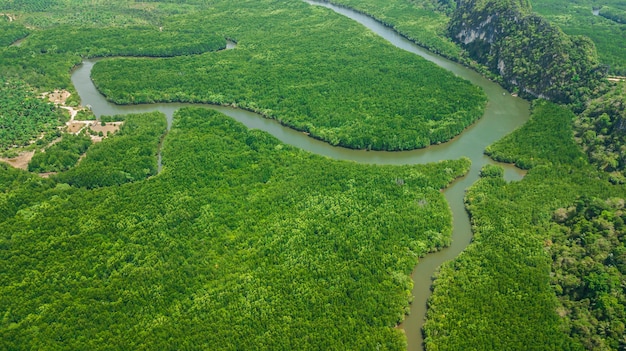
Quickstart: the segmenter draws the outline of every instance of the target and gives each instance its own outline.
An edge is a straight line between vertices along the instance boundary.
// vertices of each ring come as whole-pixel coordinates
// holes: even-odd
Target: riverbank
[[[469,174],[453,183],[444,193],[452,211],[453,222],[452,247],[423,257],[413,272],[414,285],[413,300],[410,313],[402,324],[411,349],[421,349],[421,329],[426,309],[426,302],[430,294],[431,276],[442,263],[456,257],[471,240],[471,229],[463,201],[463,191],[476,180],[483,165],[494,162],[483,154],[484,148],[524,123],[529,115],[527,102],[512,96],[496,84],[464,66],[445,59],[431,53],[400,36],[396,32],[364,15],[360,15],[357,20],[398,47],[423,57],[478,85],[486,91],[489,101],[483,117],[450,142],[418,150],[395,152],[353,150],[333,146],[306,136],[302,133],[285,127],[276,121],[266,119],[256,114],[234,108],[211,106],[205,107],[215,109],[243,123],[250,128],[259,129],[269,132],[284,142],[314,153],[328,156],[337,159],[356,161],[362,163],[393,164],[411,164],[435,162],[442,160],[469,157],[473,160]],[[86,61],[83,65],[77,68],[72,75],[72,80],[84,103],[91,105],[96,115],[104,114],[108,115],[140,112],[155,109],[166,113],[170,122],[176,109],[186,106],[199,106],[186,104],[116,105],[108,102],[97,92],[90,78],[90,72],[95,61]],[[519,180],[524,172],[512,166],[505,165],[507,177],[512,180]],[[355,20],[353,12],[347,12],[348,16]]]

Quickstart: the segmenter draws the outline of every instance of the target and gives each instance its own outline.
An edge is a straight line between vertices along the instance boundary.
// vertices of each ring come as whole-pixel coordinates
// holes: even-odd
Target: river
[[[325,3],[304,0],[310,4],[323,6],[360,23],[395,46],[420,56],[481,87],[488,96],[488,103],[483,117],[451,141],[419,150],[395,152],[353,150],[333,146],[281,125],[275,120],[266,119],[257,114],[239,109],[221,106],[174,103],[139,105],[116,105],[109,102],[97,91],[90,78],[91,69],[97,60],[86,60],[73,73],[71,77],[84,106],[89,105],[96,116],[145,112],[158,110],[166,114],[170,126],[175,110],[185,106],[203,106],[217,110],[252,128],[268,132],[283,142],[317,154],[327,156],[335,159],[377,164],[418,164],[467,157],[472,160],[472,166],[467,175],[457,180],[444,192],[453,216],[452,244],[449,248],[424,256],[411,274],[414,282],[413,297],[410,313],[399,327],[405,330],[409,351],[423,350],[423,342],[421,329],[425,318],[427,300],[431,293],[432,276],[441,264],[458,256],[471,241],[472,235],[469,217],[465,209],[463,201],[465,190],[478,179],[480,169],[486,164],[494,162],[483,154],[484,148],[528,121],[529,115],[528,101],[512,96],[502,88],[474,71],[430,52],[414,44],[390,28],[359,12]],[[505,178],[510,181],[522,179],[523,171],[505,163]]]

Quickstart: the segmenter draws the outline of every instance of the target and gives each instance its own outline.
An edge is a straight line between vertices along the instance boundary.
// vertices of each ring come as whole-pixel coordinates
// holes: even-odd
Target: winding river
[[[435,253],[429,254],[422,258],[412,274],[414,285],[411,312],[400,326],[406,333],[409,351],[424,349],[421,330],[425,317],[427,300],[430,295],[431,280],[434,273],[441,264],[456,257],[471,241],[472,235],[469,217],[464,208],[464,190],[478,179],[480,169],[486,164],[495,163],[483,154],[485,147],[502,137],[527,121],[529,114],[529,102],[510,95],[498,85],[465,67],[429,52],[406,39],[393,30],[369,17],[352,10],[316,1],[304,0],[310,4],[327,7],[360,23],[395,46],[420,56],[481,87],[486,93],[489,101],[483,117],[460,135],[449,142],[419,150],[396,152],[353,150],[333,146],[311,138],[304,134],[280,125],[277,121],[266,119],[254,113],[234,108],[209,105],[201,105],[224,113],[249,127],[268,132],[283,142],[317,154],[341,160],[349,160],[361,163],[392,164],[419,164],[469,156],[473,163],[468,174],[454,182],[444,193],[453,214],[452,246]],[[81,98],[83,106],[90,105],[96,116],[145,112],[157,110],[166,114],[170,126],[175,111],[182,107],[192,105],[175,103],[140,105],[116,105],[108,102],[95,88],[90,78],[90,71],[97,60],[87,60],[72,73],[72,80]],[[504,165],[506,180],[520,180],[524,172],[510,165]]]

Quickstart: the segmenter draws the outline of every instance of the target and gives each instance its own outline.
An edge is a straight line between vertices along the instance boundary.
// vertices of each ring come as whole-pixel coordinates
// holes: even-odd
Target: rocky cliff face
[[[532,13],[529,3],[523,0],[457,0],[457,6],[449,25],[449,35],[466,49],[470,57],[485,65],[502,77],[505,87],[512,90],[518,90],[521,95],[529,97],[540,97],[563,103],[581,104],[599,83],[604,74],[599,64],[594,44],[586,37],[571,37],[566,35],[558,28],[549,24],[546,20]]]

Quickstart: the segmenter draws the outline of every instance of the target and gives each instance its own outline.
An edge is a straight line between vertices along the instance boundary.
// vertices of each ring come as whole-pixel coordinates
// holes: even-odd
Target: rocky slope
[[[605,75],[603,67],[599,63],[593,42],[586,37],[578,36],[567,36],[557,27],[550,24],[543,18],[531,12],[531,6],[527,0],[458,0],[456,9],[452,16],[449,27],[449,35],[463,47],[471,58],[486,66],[493,72],[501,76],[504,86],[526,97],[544,98],[562,103],[573,104],[582,109],[583,103],[598,86]]]

